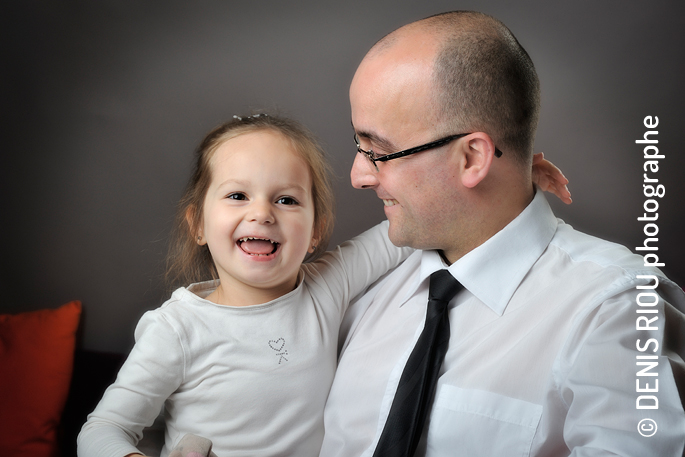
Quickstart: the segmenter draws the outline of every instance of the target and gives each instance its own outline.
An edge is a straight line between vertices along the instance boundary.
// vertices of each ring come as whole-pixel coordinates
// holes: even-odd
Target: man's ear
[[[491,138],[485,132],[476,132],[467,136],[462,143],[462,152],[465,158],[465,163],[462,175],[462,184],[468,188],[472,188],[479,184],[488,174],[494,158],[495,150],[495,145]]]
[[[202,246],[206,244],[206,240],[204,239],[202,223],[201,221],[196,225],[195,220],[196,214],[196,210],[193,206],[189,206],[186,211],[185,216],[186,221],[189,227],[189,232],[193,238],[194,237],[197,244]]]

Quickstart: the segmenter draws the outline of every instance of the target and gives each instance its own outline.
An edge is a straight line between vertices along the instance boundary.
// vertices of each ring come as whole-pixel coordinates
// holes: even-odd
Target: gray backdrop
[[[333,242],[340,242],[383,218],[382,205],[372,192],[351,189],[348,173],[355,153],[350,125],[347,89],[356,66],[373,42],[404,23],[450,9],[477,9],[505,21],[532,56],[542,82],[543,106],[536,147],[562,168],[571,181],[574,204],[568,207],[552,202],[557,214],[575,227],[634,248],[644,237],[638,216],[642,214],[642,147],[633,142],[644,134],[643,117],[659,115],[659,148],[666,157],[657,176],[668,190],[659,210],[659,254],[669,275],[682,285],[685,281],[683,223],[683,90],[685,27],[683,2],[668,1],[404,1],[252,1],[189,2],[111,1],[46,1],[4,2],[0,9],[2,41],[2,211],[1,314],[55,306],[75,298],[84,302],[81,345],[89,349],[123,352],[129,349],[135,324],[145,310],[158,306],[167,296],[162,280],[164,252],[175,206],[189,174],[192,150],[210,128],[236,114],[258,109],[278,110],[304,122],[323,140],[337,173],[337,223]]]

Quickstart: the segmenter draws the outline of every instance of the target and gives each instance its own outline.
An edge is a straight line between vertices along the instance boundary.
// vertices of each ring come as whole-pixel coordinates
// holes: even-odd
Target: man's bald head
[[[430,83],[431,103],[434,120],[444,133],[457,133],[481,131],[489,134],[497,146],[526,168],[530,167],[540,106],[539,81],[533,64],[527,53],[506,26],[499,21],[482,13],[465,11],[457,11],[436,15],[407,25],[391,33],[382,39],[370,50],[365,59],[373,59],[389,52],[396,52],[409,43],[415,48],[415,40],[434,40],[434,46],[425,45],[433,55],[426,56],[433,65]]]

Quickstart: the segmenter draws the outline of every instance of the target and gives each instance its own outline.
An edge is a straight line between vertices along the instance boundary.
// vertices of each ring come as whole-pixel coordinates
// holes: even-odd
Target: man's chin
[[[391,221],[390,222],[388,236],[391,242],[398,247],[408,247],[419,250],[438,250],[442,249],[442,244],[438,242],[435,238],[429,237],[425,229],[423,232],[417,229],[411,230],[406,224],[400,225]]]
[[[395,246],[400,247],[414,247],[412,244],[412,238],[407,235],[406,231],[402,230],[397,227],[397,223],[393,224],[391,220],[388,232],[388,236],[390,240]]]

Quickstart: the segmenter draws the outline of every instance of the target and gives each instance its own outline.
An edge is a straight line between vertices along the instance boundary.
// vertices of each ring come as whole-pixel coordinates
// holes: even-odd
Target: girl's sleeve
[[[374,227],[328,252],[315,262],[305,265],[305,269],[311,280],[316,286],[326,289],[331,296],[333,305],[339,307],[342,315],[345,311],[350,301],[389,271],[401,264],[415,249],[406,247],[399,248],[392,244],[388,236],[389,221],[383,221]]]
[[[178,333],[159,310],[146,313],[141,319],[135,331],[136,343],[129,356],[119,372],[116,381],[107,390],[96,408],[89,416],[78,437],[78,457],[122,457],[132,453],[140,453],[135,446],[142,437],[143,429],[151,425],[160,412],[165,400],[178,388],[182,381],[185,364],[183,347]]]

